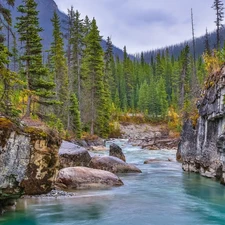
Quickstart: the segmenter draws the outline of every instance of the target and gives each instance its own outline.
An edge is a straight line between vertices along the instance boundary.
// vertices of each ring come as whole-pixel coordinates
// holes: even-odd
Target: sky
[[[109,36],[110,36],[114,45],[122,49],[126,45],[128,53],[133,54],[155,49],[161,47],[165,47],[172,44],[175,44],[192,39],[191,18],[191,8],[193,9],[194,21],[195,36],[198,37],[205,34],[206,27],[210,33],[215,29],[215,12],[211,7],[214,0],[55,0],[56,3],[61,11],[67,13],[67,9],[72,6],[81,13],[81,17],[84,18],[87,14],[90,19],[95,17],[101,34],[105,40]]]

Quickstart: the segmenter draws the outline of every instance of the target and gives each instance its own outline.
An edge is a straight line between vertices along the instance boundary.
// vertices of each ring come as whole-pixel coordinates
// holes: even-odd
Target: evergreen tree
[[[106,48],[104,56],[105,67],[104,68],[104,75],[105,83],[108,84],[108,90],[110,90],[111,98],[112,99],[114,98],[115,94],[115,75],[113,70],[114,68],[113,48],[112,42],[110,38],[111,37],[107,37]]]
[[[210,43],[209,42],[209,37],[208,32],[206,27],[206,31],[204,43],[204,52],[209,55],[211,55]]]
[[[55,83],[55,90],[56,100],[61,104],[54,107],[56,116],[61,119],[65,127],[66,126],[70,126],[66,123],[68,123],[68,116],[67,118],[68,112],[68,81],[67,68],[67,64],[64,49],[64,44],[62,34],[60,30],[60,21],[59,17],[55,11],[51,20],[53,25],[53,41],[51,44],[50,56],[51,70]]]
[[[70,41],[72,48],[72,75],[71,73],[72,79],[71,78],[72,86],[72,91],[77,93],[78,98],[78,102],[82,101],[81,100],[81,71],[80,73],[81,65],[81,59],[82,59],[84,40],[83,42],[84,36],[83,20],[81,19],[80,18],[80,13],[77,11],[75,12],[74,21],[72,25],[71,37]]]
[[[146,81],[140,86],[139,92],[139,96],[138,105],[140,111],[144,113],[147,112],[148,112],[149,106],[149,97],[148,99],[149,95],[148,97],[149,90],[148,92],[149,88],[149,87]]]
[[[81,138],[81,131],[82,133],[81,126],[81,122],[80,113],[79,109],[78,102],[77,98],[75,94],[74,93],[71,97],[71,103],[72,103],[70,107],[71,120],[72,126],[72,130],[76,135],[77,138]]]
[[[4,112],[4,114],[8,115],[12,115],[13,113],[13,109],[11,100],[12,96],[12,92],[13,80],[15,80],[15,74],[10,71],[9,68],[9,57],[10,55],[9,50],[9,46],[7,48],[4,43],[5,37],[3,33],[2,32],[3,27],[4,27],[8,30],[8,34],[9,36],[10,27],[12,23],[11,14],[10,10],[9,10],[3,2],[0,2],[0,112]],[[4,1],[7,5],[13,7],[14,5],[14,0],[8,0]]]
[[[68,73],[69,89],[70,93],[73,93],[74,91],[74,78],[72,74],[72,44],[71,42],[74,24],[75,17],[75,13],[72,5],[70,9],[68,9],[67,20],[63,22],[65,22],[67,27],[66,28],[66,32],[65,36],[67,41],[67,57]]]
[[[90,131],[92,135],[95,133],[99,134],[102,136],[108,135],[105,132],[106,127],[105,127],[108,121],[108,112],[105,112],[106,105],[108,104],[108,99],[106,98],[104,84],[104,76],[103,74],[104,68],[103,51],[100,43],[101,39],[95,19],[93,19],[91,24],[91,28],[88,34],[85,39],[85,43],[86,47],[84,51],[84,56],[82,62],[82,76],[84,80],[83,84],[83,88],[85,93],[85,98],[87,99],[86,104],[86,110],[88,109],[89,112],[85,119],[88,124],[90,124]]]
[[[26,112],[25,116],[30,116],[32,103],[39,103],[43,105],[48,105],[52,103],[52,102],[46,99],[52,97],[52,89],[54,86],[54,82],[51,81],[48,76],[48,70],[43,66],[42,59],[42,47],[41,40],[39,34],[42,30],[39,25],[38,16],[38,11],[36,10],[37,4],[34,0],[23,0],[23,5],[18,6],[18,12],[22,14],[20,17],[17,17],[17,21],[16,27],[18,32],[20,36],[19,39],[23,45],[23,52],[20,59],[23,63],[23,75],[25,76],[26,88],[24,88],[27,95],[27,105]]]
[[[221,39],[220,32],[222,26],[222,22],[224,17],[224,11],[223,13],[224,7],[223,7],[224,5],[222,0],[214,0],[213,6],[212,7],[216,12],[216,18],[215,22],[216,26],[217,40],[216,38],[217,44],[216,42],[217,48],[217,50],[218,48],[219,50],[221,42],[220,44]]]
[[[188,45],[187,44],[181,53],[180,59],[181,67],[180,87],[180,91],[179,104],[180,108],[182,109],[184,105],[185,95],[186,97],[186,92],[190,91],[190,83],[189,85],[190,80],[188,76],[189,76],[189,70],[190,56],[189,58],[190,49]]]

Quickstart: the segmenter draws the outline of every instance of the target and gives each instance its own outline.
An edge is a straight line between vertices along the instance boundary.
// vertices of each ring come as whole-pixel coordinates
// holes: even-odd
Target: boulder
[[[2,200],[4,202],[10,199],[17,199],[23,194],[31,195],[47,193],[52,189],[54,179],[59,166],[58,159],[58,150],[61,143],[61,139],[55,133],[50,130],[45,130],[32,127],[23,127],[16,125],[9,120],[3,117],[0,117],[0,205]]]
[[[77,145],[70,142],[63,141],[61,146],[59,150],[59,156],[60,168],[72,167],[79,166],[88,166],[89,163],[91,159],[91,157],[89,153],[86,149],[82,147]]]
[[[135,166],[127,163],[120,159],[116,157],[110,156],[101,156],[103,157],[98,156],[94,156],[91,160],[89,166],[90,167],[95,169],[99,169],[109,171],[113,173],[141,173],[141,170]]]
[[[119,177],[112,173],[107,171],[100,170],[84,167],[68,167],[70,168],[65,168],[60,170],[57,177],[55,185],[58,188],[69,191],[83,189],[95,189],[106,188],[114,186],[119,186],[123,185],[123,183],[120,179]]]
[[[124,161],[125,163],[126,161],[126,159],[124,154],[123,153],[121,148],[117,145],[113,143],[113,144],[110,145],[109,155],[112,156],[116,157]]]

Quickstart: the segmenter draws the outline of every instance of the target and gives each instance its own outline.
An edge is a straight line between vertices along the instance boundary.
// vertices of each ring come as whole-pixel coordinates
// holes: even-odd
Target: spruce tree
[[[22,73],[25,77],[26,86],[24,90],[27,95],[27,100],[26,111],[25,116],[29,117],[31,113],[31,107],[32,103],[39,103],[43,105],[48,105],[53,103],[47,99],[52,98],[52,90],[54,86],[54,82],[49,79],[49,74],[47,69],[43,66],[42,59],[42,49],[41,38],[39,34],[42,30],[42,29],[39,25],[38,17],[37,4],[34,0],[23,0],[23,4],[18,7],[18,11],[22,16],[17,17],[17,21],[16,27],[18,32],[20,36],[19,39],[22,43],[23,49],[22,55],[19,57],[22,62],[23,71]]]
[[[55,100],[56,100],[61,104],[59,105],[54,106],[56,116],[61,119],[65,127],[66,127],[68,120],[67,121],[68,111],[68,83],[67,64],[64,49],[64,44],[62,34],[60,30],[60,21],[59,17],[55,11],[51,20],[53,25],[53,32],[52,36],[53,38],[53,42],[51,43],[50,56],[50,61],[51,67],[50,65],[51,72],[55,82]]]
[[[107,37],[106,45],[106,49],[104,55],[104,60],[105,64],[104,69],[104,81],[108,86],[108,88],[106,89],[110,90],[111,99],[113,99],[115,95],[115,75],[113,69],[114,64],[113,51],[113,47],[112,42],[110,38],[111,37]]]
[[[72,71],[71,72],[72,91],[76,93],[78,97],[78,102],[81,102],[81,61],[83,52],[84,42],[84,32],[83,21],[84,20],[80,19],[80,14],[77,10],[74,15],[74,20],[72,26],[71,36],[70,43],[72,47],[71,52],[72,59],[71,62]]]
[[[9,39],[9,37],[7,41],[9,46],[5,46],[5,36],[3,33],[3,29],[4,27],[7,31],[8,37],[12,31],[11,29],[12,21],[11,16],[11,12],[9,8],[14,6],[14,0],[7,0],[3,2],[0,2],[0,112],[3,113],[8,116],[14,116],[15,112],[16,112],[12,104],[13,89],[14,83],[15,82],[17,78],[16,74],[10,71],[9,68],[10,58]]]
[[[216,38],[217,44],[216,42],[217,48],[218,50],[221,46],[220,47],[221,42],[220,44],[221,38],[220,31],[222,27],[222,23],[224,16],[224,10],[223,12],[224,8],[224,4],[222,0],[214,0],[213,6],[212,7],[216,12],[216,21],[215,19],[216,28],[217,40]]]
[[[211,52],[210,45],[208,32],[206,27],[205,39],[204,42],[204,53],[209,54],[207,55],[211,55]]]
[[[75,94],[74,93],[71,97],[71,102],[70,111],[71,117],[72,131],[75,133],[77,138],[81,138],[81,131],[82,133],[81,124],[80,112],[79,109],[78,102],[77,98]]]
[[[105,108],[108,100],[106,97],[104,83],[104,76],[103,72],[104,70],[104,66],[103,51],[100,43],[101,41],[101,36],[99,35],[99,31],[94,18],[91,24],[91,28],[88,34],[85,39],[85,45],[84,56],[82,62],[82,67],[83,87],[84,91],[86,95],[86,110],[89,110],[89,112],[86,116],[86,122],[89,123],[90,128],[90,132],[93,136],[94,133],[99,134],[103,136],[107,135],[105,129],[107,129],[108,125],[106,125],[108,121],[108,112],[105,112]]]
[[[139,96],[138,105],[140,111],[144,113],[147,112],[148,112],[149,106],[149,94],[148,96],[149,90],[148,92],[149,88],[149,87],[146,81],[140,86],[139,92]]]

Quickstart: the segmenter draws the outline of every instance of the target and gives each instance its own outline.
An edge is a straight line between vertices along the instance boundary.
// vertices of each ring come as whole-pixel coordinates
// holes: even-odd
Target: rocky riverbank
[[[128,139],[130,144],[134,146],[139,146],[143,148],[144,149],[154,150],[163,149],[177,149],[179,139],[175,134],[170,131],[169,130],[166,125],[160,125],[140,124],[121,124],[120,127],[122,135],[122,138],[127,139]]]
[[[187,120],[184,125],[178,150],[177,155],[178,160],[182,161],[183,169],[186,171],[199,173],[203,176],[214,178],[218,179],[221,183],[225,184],[225,114],[225,106],[224,102],[225,90],[225,66],[220,71],[213,74],[209,77],[205,85],[206,87],[203,93],[203,97],[198,101],[198,105],[199,116],[198,121],[196,126],[191,120]]]

